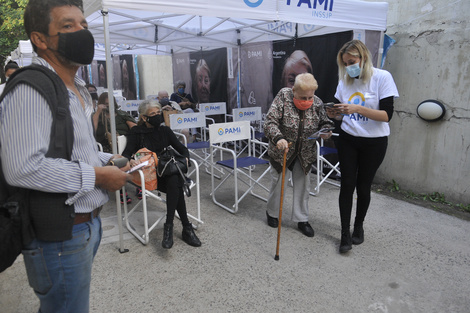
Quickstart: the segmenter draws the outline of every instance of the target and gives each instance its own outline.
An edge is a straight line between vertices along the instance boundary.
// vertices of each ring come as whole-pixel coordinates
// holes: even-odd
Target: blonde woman
[[[341,222],[341,240],[339,249],[340,253],[344,253],[352,249],[352,244],[360,245],[364,240],[363,222],[369,207],[372,181],[385,156],[390,131],[389,122],[392,117],[394,98],[398,97],[398,92],[390,72],[373,67],[370,53],[367,47],[360,40],[353,40],[343,45],[337,55],[337,62],[339,70],[339,83],[334,97],[339,100],[340,104],[335,104],[333,109],[326,110],[330,117],[342,118],[342,122],[338,142],[338,150],[341,173],[341,188],[339,198],[339,202]],[[350,224],[353,199],[353,194],[356,189],[357,195],[357,206],[353,232],[351,237],[350,230]]]

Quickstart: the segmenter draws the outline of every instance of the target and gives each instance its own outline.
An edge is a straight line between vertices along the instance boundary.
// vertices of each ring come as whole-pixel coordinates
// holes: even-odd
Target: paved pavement
[[[292,188],[286,190],[280,248],[280,261],[274,260],[276,246],[277,230],[266,226],[265,202],[250,196],[243,200],[239,212],[234,215],[214,205],[209,195],[210,182],[209,175],[201,174],[203,224],[198,227],[197,233],[203,244],[200,248],[189,247],[181,239],[181,225],[176,221],[174,247],[169,250],[161,249],[162,225],[151,233],[149,245],[144,246],[126,231],[124,235],[124,247],[130,251],[122,254],[118,251],[118,231],[115,203],[111,200],[102,212],[104,233],[103,241],[94,263],[91,291],[91,312],[352,312],[427,312],[470,312],[468,292],[470,285],[470,222],[374,193],[365,225],[365,242],[344,255],[338,253],[340,229],[337,203],[338,187],[323,185],[319,195],[310,199],[310,220],[315,230],[315,238],[309,238],[302,235],[290,220]],[[0,311],[5,313],[14,312],[36,312],[38,302],[27,281],[21,256],[13,266],[0,275]],[[194,209],[194,195],[187,203]]]

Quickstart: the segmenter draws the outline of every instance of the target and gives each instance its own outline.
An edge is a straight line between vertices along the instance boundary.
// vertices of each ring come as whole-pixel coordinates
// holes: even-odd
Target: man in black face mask
[[[94,53],[94,38],[87,29],[81,0],[30,0],[25,10],[24,19],[25,29],[37,55],[32,62],[40,71],[31,68],[16,71],[6,86],[4,98],[0,100],[0,148],[1,166],[8,185],[29,191],[26,200],[35,238],[23,243],[24,262],[29,281],[40,301],[39,312],[88,312],[92,264],[101,240],[101,220],[99,214],[102,207],[108,200],[108,191],[118,191],[131,176],[123,172],[129,168],[128,164],[120,169],[115,166],[104,166],[115,156],[97,151],[91,122],[92,100],[83,81],[76,74],[80,65],[90,64]],[[60,131],[53,128],[63,118],[68,121]],[[41,90],[43,86],[51,89],[52,96]],[[69,100],[67,105],[56,104],[64,99]]]

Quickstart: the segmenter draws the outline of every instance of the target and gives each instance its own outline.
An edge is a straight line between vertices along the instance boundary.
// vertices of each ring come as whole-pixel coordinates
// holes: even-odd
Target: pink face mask
[[[311,100],[301,100],[294,98],[293,99],[294,105],[300,110],[306,110],[312,106],[313,104],[313,99]]]

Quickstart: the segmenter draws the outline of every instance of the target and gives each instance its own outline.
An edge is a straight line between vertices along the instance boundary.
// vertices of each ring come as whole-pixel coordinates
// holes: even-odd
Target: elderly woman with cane
[[[304,73],[296,76],[294,87],[281,89],[275,98],[268,112],[264,126],[264,132],[269,141],[268,155],[270,156],[272,183],[267,203],[267,222],[269,226],[275,228],[279,226],[278,211],[280,207],[280,200],[279,196],[282,185],[281,173],[283,166],[283,158],[286,148],[286,168],[292,172],[293,190],[292,214],[291,220],[298,223],[298,228],[305,236],[314,237],[314,231],[308,221],[309,212],[308,205],[310,186],[310,173],[312,165],[316,159],[316,143],[310,138],[313,134],[324,128],[333,128],[334,124],[328,117],[322,105],[322,100],[314,94],[319,85],[311,73]],[[321,138],[328,139],[331,135],[331,131],[321,134]]]

